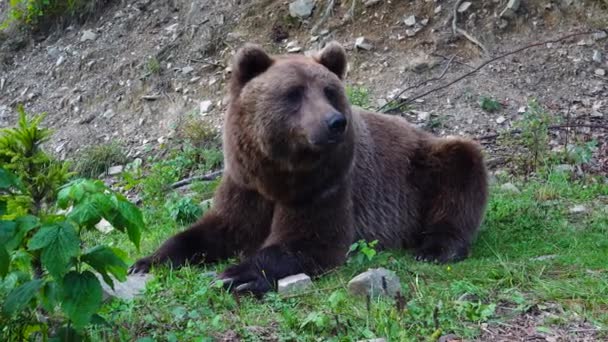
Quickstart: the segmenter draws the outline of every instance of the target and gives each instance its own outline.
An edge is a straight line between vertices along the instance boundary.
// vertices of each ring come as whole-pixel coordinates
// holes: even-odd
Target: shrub
[[[86,16],[94,13],[101,7],[111,1],[109,0],[10,0],[8,4],[8,18],[0,27],[5,28],[12,22],[17,22],[34,29],[40,29],[53,22],[62,19],[82,18]]]
[[[75,171],[80,175],[91,178],[95,178],[108,170],[108,168],[114,165],[121,165],[126,163],[128,159],[123,147],[117,143],[109,143],[111,144],[97,145],[88,147],[82,150],[76,159],[75,166]]]

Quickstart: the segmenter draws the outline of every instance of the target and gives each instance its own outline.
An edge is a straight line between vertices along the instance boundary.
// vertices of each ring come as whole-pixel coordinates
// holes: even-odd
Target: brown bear
[[[223,137],[225,168],[223,178],[214,196],[213,207],[194,225],[170,238],[153,254],[137,261],[131,268],[132,273],[149,271],[152,265],[167,263],[177,266],[187,263],[209,263],[240,254],[245,256],[240,264],[230,267],[218,276],[233,290],[262,294],[274,288],[278,279],[300,273],[315,275],[344,263],[350,244],[360,239],[377,240],[380,248],[410,248],[418,260],[441,262],[457,261],[465,258],[484,214],[487,200],[487,176],[480,147],[471,141],[457,138],[438,138],[410,124],[400,117],[370,112],[349,105],[343,82],[348,63],[345,51],[337,42],[332,42],[314,56],[293,55],[271,56],[256,45],[246,44],[235,56],[229,90],[231,99],[225,118]]]

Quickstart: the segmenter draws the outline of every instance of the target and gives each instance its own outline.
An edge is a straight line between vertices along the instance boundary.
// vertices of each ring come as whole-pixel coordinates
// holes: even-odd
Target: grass
[[[564,173],[549,173],[523,182],[510,178],[521,190],[520,194],[500,191],[498,186],[492,188],[492,194],[485,221],[473,248],[471,257],[462,262],[449,265],[436,265],[414,261],[410,254],[400,251],[385,251],[368,258],[352,258],[349,264],[315,281],[312,291],[298,296],[285,297],[272,292],[260,301],[247,297],[237,299],[211,283],[212,279],[205,272],[222,270],[230,262],[202,267],[187,267],[177,270],[158,268],[144,295],[130,302],[112,301],[104,306],[102,316],[116,325],[111,328],[94,328],[93,334],[103,340],[177,341],[184,340],[211,341],[219,337],[239,336],[243,341],[259,341],[269,337],[288,341],[354,341],[367,338],[386,337],[391,341],[432,340],[441,334],[454,333],[463,337],[473,338],[479,334],[481,323],[503,322],[525,312],[536,304],[557,303],[564,307],[564,313],[543,323],[547,328],[567,322],[576,315],[602,328],[608,327],[608,274],[605,269],[608,258],[608,217],[605,199],[608,194],[608,184],[595,178],[575,179]],[[345,286],[352,277],[368,267],[386,267],[396,272],[402,280],[404,300],[384,299],[367,303],[364,299],[350,297]],[[131,261],[152,251],[168,237],[186,227],[175,223],[167,209],[161,206],[146,208],[146,219],[150,226],[143,239],[141,253],[113,234],[102,236],[106,243],[128,250]],[[589,211],[573,217],[567,209],[578,204],[585,205]],[[215,186],[208,185],[207,192]]]
[[[113,143],[98,145],[92,145],[82,150],[74,162],[74,169],[82,176],[90,178],[96,178],[108,170],[111,166],[118,165],[122,165],[128,161],[127,155],[123,148],[120,144],[113,142]]]

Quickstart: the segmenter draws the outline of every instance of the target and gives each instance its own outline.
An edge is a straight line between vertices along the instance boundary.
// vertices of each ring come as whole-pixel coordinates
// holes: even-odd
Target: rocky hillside
[[[495,61],[474,74],[442,90],[433,92],[394,112],[441,134],[464,134],[478,137],[509,129],[522,115],[530,99],[535,98],[554,115],[584,126],[576,130],[583,139],[596,138],[600,143],[596,166],[606,168],[605,130],[597,127],[608,125],[608,12],[603,1],[495,0],[491,1],[319,0],[278,1],[274,0],[173,0],[169,1],[124,0],[110,2],[97,16],[83,24],[57,28],[44,35],[30,35],[11,28],[0,35],[0,128],[16,121],[15,105],[23,103],[29,112],[48,112],[46,122],[58,131],[50,143],[52,151],[67,159],[84,146],[118,140],[128,146],[132,157],[174,138],[180,122],[189,116],[200,115],[219,129],[226,103],[224,86],[230,72],[229,59],[245,41],[256,42],[277,53],[302,53],[318,49],[329,40],[339,40],[350,52],[348,83],[368,91],[370,107],[381,107],[404,90],[401,100],[414,97],[457,78],[489,59],[530,44],[557,39],[571,33],[593,30],[593,34],[579,35],[567,39],[540,45]],[[497,111],[482,110],[479,100],[484,97],[496,99],[501,105]],[[557,145],[563,132],[556,131],[553,143]]]

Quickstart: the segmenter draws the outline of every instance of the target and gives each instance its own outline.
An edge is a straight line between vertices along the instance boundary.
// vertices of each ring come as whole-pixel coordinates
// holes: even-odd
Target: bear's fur
[[[219,277],[236,290],[261,294],[273,288],[278,279],[298,273],[317,274],[344,263],[349,246],[358,239],[377,240],[380,248],[406,248],[412,250],[419,260],[442,262],[457,261],[465,258],[484,214],[487,198],[487,176],[480,147],[471,141],[459,138],[438,138],[413,126],[400,117],[369,112],[349,105],[342,82],[347,66],[345,50],[333,41],[313,57],[300,55],[270,56],[258,46],[249,44],[242,48],[235,57],[230,87],[231,101],[226,114],[223,139],[225,159],[224,175],[214,197],[213,207],[192,227],[171,237],[153,254],[136,262],[130,272],[147,272],[152,265],[168,262],[174,266],[190,263],[213,262],[240,254],[244,255],[243,262],[226,270]]]

